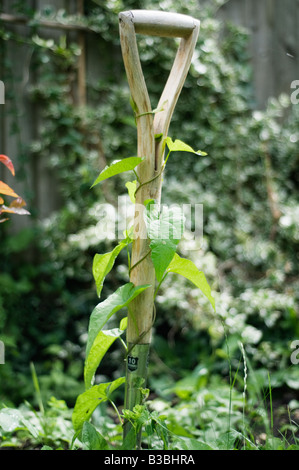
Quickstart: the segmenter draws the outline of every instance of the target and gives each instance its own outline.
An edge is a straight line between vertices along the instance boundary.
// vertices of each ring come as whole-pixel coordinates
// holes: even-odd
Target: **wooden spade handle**
[[[132,11],[123,12],[119,15],[122,20],[125,17],[130,18],[135,28],[135,32],[140,34],[167,37],[188,37],[196,27],[199,26],[199,21],[189,16],[177,13],[157,11],[141,10],[130,10]]]
[[[134,10],[119,13],[120,40],[124,64],[131,93],[134,104],[137,124],[138,156],[144,158],[137,169],[140,187],[136,193],[134,228],[134,239],[132,248],[130,280],[135,286],[147,284],[151,286],[134,299],[130,305],[130,313],[128,317],[127,342],[132,345],[142,345],[149,344],[151,340],[151,327],[153,322],[155,275],[154,267],[150,255],[150,250],[146,227],[143,217],[144,201],[148,199],[153,199],[160,205],[162,179],[161,170],[163,162],[163,140],[167,135],[172,115],[189,69],[199,30],[200,22],[188,16],[174,13],[138,10]],[[164,36],[181,37],[180,42],[174,62],[158,105],[159,112],[153,114],[150,99],[142,69],[136,38],[136,33]],[[155,139],[155,135],[164,135],[160,141]]]
[[[145,157],[138,167],[137,172],[139,183],[138,190],[135,194],[134,238],[132,248],[130,276],[130,280],[135,286],[147,284],[150,286],[132,301],[128,310],[127,342],[128,350],[126,373],[126,387],[125,408],[132,409],[137,404],[141,404],[143,398],[140,390],[140,386],[144,387],[146,382],[148,353],[151,340],[151,331],[155,317],[154,310],[155,269],[150,254],[150,241],[147,236],[146,226],[143,215],[145,209],[144,200],[153,199],[159,204],[161,199],[162,173],[162,167],[164,150],[163,141],[167,135],[170,122],[176,103],[188,72],[199,31],[200,22],[189,16],[173,13],[139,10],[134,10],[119,13],[120,40],[125,68],[133,102],[137,126],[138,148],[138,156]],[[180,37],[180,44],[169,76],[161,96],[156,114],[152,112],[151,104],[141,66],[136,37],[137,33],[168,37]],[[127,421],[124,425],[124,437],[126,437],[132,428],[131,422]],[[141,440],[141,430],[137,439],[139,447]],[[161,139],[155,139],[159,135]]]

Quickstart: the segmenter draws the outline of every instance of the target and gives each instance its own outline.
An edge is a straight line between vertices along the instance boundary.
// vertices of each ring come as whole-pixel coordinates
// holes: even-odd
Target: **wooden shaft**
[[[149,251],[149,243],[146,233],[146,227],[143,218],[144,200],[150,198],[160,198],[158,189],[154,191],[146,185],[136,193],[134,232],[134,240],[132,250],[131,267],[143,258],[145,259],[131,270],[130,281],[137,285],[148,284],[152,286],[140,294],[130,305],[128,318],[127,339],[128,343],[135,343],[143,333],[142,344],[150,344],[151,333],[150,333],[153,309],[153,297],[155,281],[155,271],[150,256],[145,256]],[[134,25],[126,15],[120,15],[120,35],[123,58],[133,101],[136,105],[138,114],[151,113],[152,109],[140,63]],[[146,114],[137,119],[138,156],[147,158],[137,167],[138,176],[142,184],[155,176],[155,143],[152,114]]]
[[[134,11],[120,13],[119,17],[120,25],[120,38],[124,63],[132,97],[136,107],[137,121],[138,156],[145,157],[143,162],[136,168],[141,186],[136,193],[136,198],[134,228],[134,240],[132,249],[130,281],[136,285],[147,284],[152,285],[130,303],[127,333],[127,342],[134,344],[149,344],[151,340],[151,329],[153,318],[154,303],[153,298],[155,283],[155,271],[150,255],[149,241],[143,216],[145,199],[153,199],[160,205],[162,175],[160,174],[163,160],[162,141],[156,143],[154,135],[162,133],[164,139],[167,135],[168,129],[175,106],[189,69],[199,30],[199,21],[184,15],[170,14],[161,12]],[[148,32],[151,34],[183,36],[169,77],[159,103],[159,107],[163,107],[164,111],[158,113],[153,117],[151,105],[140,62],[136,38],[136,31]],[[184,27],[181,18],[183,15]],[[146,184],[150,180],[154,180]]]

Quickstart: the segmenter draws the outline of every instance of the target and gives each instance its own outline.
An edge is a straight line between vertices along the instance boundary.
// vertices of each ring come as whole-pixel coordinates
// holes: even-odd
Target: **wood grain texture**
[[[199,21],[189,16],[181,14],[169,12],[144,10],[130,10],[132,11],[123,12],[119,15],[123,19],[125,15],[134,25],[136,33],[150,35],[155,35],[163,37],[188,37],[196,27],[199,26]]]

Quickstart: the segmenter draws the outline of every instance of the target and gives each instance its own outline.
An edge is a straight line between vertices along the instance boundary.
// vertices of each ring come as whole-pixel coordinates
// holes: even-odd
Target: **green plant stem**
[[[139,183],[140,183],[140,179],[135,169],[133,169],[133,171],[135,175],[136,179],[138,182]]]
[[[127,244],[126,246],[127,254],[128,261],[128,265],[129,273],[131,269],[131,265],[130,252]]]
[[[35,367],[33,361],[32,363],[31,361],[30,366],[32,377],[33,382],[36,394],[36,398],[38,402],[39,408],[42,415],[46,414],[45,413],[40,389],[39,384],[38,378],[36,372]]]
[[[132,410],[137,405],[141,405],[142,403],[143,395],[141,389],[145,387],[147,378],[148,360],[150,344],[132,344],[128,343],[128,354],[126,364],[126,386],[125,409]],[[132,428],[132,424],[130,421],[126,421],[123,426],[123,436],[124,440]],[[141,448],[141,440],[142,428],[136,437],[136,447]]]
[[[161,280],[158,285],[155,291],[154,296],[154,300],[155,300],[159,290],[161,286],[161,285],[165,279],[168,273],[169,272],[166,272]]]
[[[272,392],[270,377],[269,371],[268,373],[269,390],[270,406],[270,423],[272,434],[273,432],[273,415]]]
[[[121,425],[123,425],[123,421],[115,404],[112,400],[109,400],[110,403],[114,409],[116,413],[118,418]]]
[[[136,190],[134,194],[135,198],[137,193],[143,186],[144,186],[150,183],[158,178],[162,174],[162,170],[157,174],[159,175],[157,175],[151,179],[140,184]]]
[[[120,337],[117,339],[119,339],[125,350],[127,353],[127,346],[124,340]]]
[[[135,118],[136,120],[141,117],[143,116],[150,115],[154,115],[160,112],[164,111],[164,106],[167,102],[169,100],[166,100],[162,105],[160,108],[157,108],[152,111],[147,112],[139,114],[138,115],[135,111]]]
[[[147,330],[142,333],[142,334],[138,336],[138,338],[136,342],[131,344],[131,347],[129,348],[126,347],[127,353],[126,355],[127,357],[135,345],[139,343],[144,337],[148,332],[150,330]],[[153,317],[152,322],[149,329],[151,329],[155,322],[156,316],[156,308],[154,303],[153,308]],[[137,329],[137,325],[135,321],[134,320],[135,327],[136,325],[136,331]],[[139,331],[137,331],[137,335],[138,333],[139,335]],[[131,313],[130,313],[131,315],[133,314]]]

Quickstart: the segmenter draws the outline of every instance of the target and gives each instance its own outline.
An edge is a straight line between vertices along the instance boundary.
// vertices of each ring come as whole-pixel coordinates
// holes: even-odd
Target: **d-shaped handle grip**
[[[134,25],[136,33],[147,35],[151,35],[165,37],[188,37],[200,23],[199,21],[189,16],[177,13],[157,11],[141,10],[133,10],[122,12],[119,15],[120,20],[126,21],[131,20]]]

